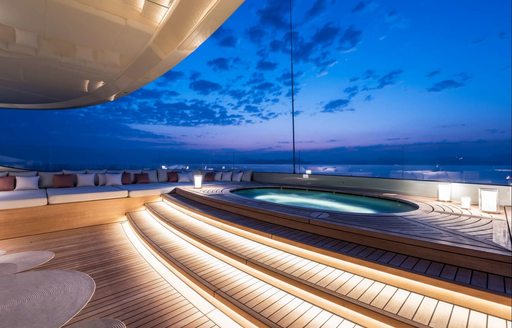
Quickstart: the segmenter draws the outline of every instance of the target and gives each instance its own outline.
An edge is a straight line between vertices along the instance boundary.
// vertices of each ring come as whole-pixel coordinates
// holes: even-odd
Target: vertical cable
[[[296,158],[295,135],[295,118],[294,95],[294,69],[293,46],[293,31],[292,26],[293,28],[292,19],[292,0],[289,0],[289,4],[290,6],[289,11],[290,29],[289,27],[290,39],[290,57],[291,79],[291,96],[292,118],[292,136],[293,158],[293,174],[296,174]]]

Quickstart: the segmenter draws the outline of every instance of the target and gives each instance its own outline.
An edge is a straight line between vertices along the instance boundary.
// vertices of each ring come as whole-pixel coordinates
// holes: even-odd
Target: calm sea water
[[[508,166],[466,165],[461,166],[453,165],[440,166],[424,165],[343,165],[313,164],[311,165],[303,165],[297,166],[297,173],[303,173],[307,170],[312,170],[312,174],[339,175],[405,179],[476,183],[504,185],[512,185],[512,168]],[[251,169],[255,171],[263,172],[292,173],[292,165],[288,164],[209,164],[207,165],[191,165],[189,169],[207,168],[219,170],[224,169],[228,170],[235,169]],[[183,168],[185,165],[169,165],[169,167]]]

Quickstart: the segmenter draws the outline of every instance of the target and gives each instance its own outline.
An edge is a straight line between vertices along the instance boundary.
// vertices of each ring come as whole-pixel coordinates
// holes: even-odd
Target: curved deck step
[[[239,236],[198,220],[161,202],[146,204],[147,210],[166,223],[199,242],[204,244],[240,262],[313,294],[349,308],[362,314],[376,318],[381,321],[389,323],[395,327],[402,326],[424,326],[424,325],[380,307],[370,304],[371,299],[370,292],[376,298],[387,291],[393,290],[397,295],[410,295],[407,291],[387,285],[301,257],[291,254]],[[388,299],[380,301],[387,304]],[[360,298],[365,301],[358,300]]]
[[[422,209],[401,215],[394,214],[366,217],[344,213],[328,212],[324,218],[312,217],[317,213],[323,213],[300,208],[252,200],[237,196],[229,192],[236,186],[209,186],[203,189],[181,188],[176,188],[175,193],[188,199],[219,209],[260,221],[278,224],[282,226],[328,237],[342,239],[349,242],[382,249],[390,252],[406,254],[408,256],[448,263],[475,270],[484,270],[497,275],[512,276],[512,257],[509,250],[493,242],[440,227],[435,226],[416,219],[419,214],[430,216],[434,215],[425,204],[420,204]]]
[[[247,272],[208,253],[192,244],[177,233],[160,223],[146,211],[128,213],[128,219],[133,228],[146,243],[172,266],[185,275],[198,288],[211,295],[225,306],[237,313],[255,326],[284,327],[319,327],[323,325],[331,327],[361,327],[356,324],[333,313],[338,309],[326,310],[269,283]],[[369,326],[385,326],[370,318],[364,318],[360,314],[354,313],[354,317],[361,319]]]
[[[328,259],[332,258],[347,261],[360,266],[367,267],[412,281],[436,286],[457,293],[461,302],[466,303],[465,295],[509,306],[512,292],[512,278],[487,273],[482,271],[472,270],[451,265],[396,253],[318,235],[267,222],[260,221],[217,209],[208,206],[175,194],[163,195],[164,202],[181,209],[187,209],[187,213],[197,218],[206,218],[234,228],[230,231],[246,231],[255,236],[264,237],[263,241],[268,240],[277,241],[285,245],[298,246],[290,251],[305,250],[312,251],[317,254],[327,255],[327,259],[317,256],[317,260],[328,265],[337,265]],[[453,302],[453,297],[447,298],[447,293],[429,295]],[[412,284],[408,289],[419,292]]]
[[[424,259],[395,252],[388,251],[374,247],[366,246],[336,238],[328,237],[280,225],[247,217],[213,207],[177,194],[162,195],[165,202],[187,208],[193,213],[198,213],[245,230],[273,239],[278,240],[320,253],[372,267],[382,271],[401,275],[411,279],[431,284],[436,284],[444,288],[503,303],[508,305],[512,292],[512,277],[498,275],[479,270],[473,270],[441,262]]]
[[[322,264],[308,258],[295,255],[240,236],[192,217],[181,211],[179,207],[174,208],[161,202],[146,204],[147,209],[162,220],[198,241],[227,254],[238,261],[266,272],[305,290],[309,290],[320,297],[332,299],[344,305],[351,303],[356,312],[358,306],[369,315],[368,311],[374,311],[374,316],[385,315],[397,321],[394,326],[402,324],[421,327],[426,326],[436,326],[440,321],[449,324],[450,320],[460,320],[460,315],[454,314],[452,319],[452,311],[436,312],[435,307],[452,308],[454,313],[460,312],[473,317],[487,317],[484,313],[459,306],[388,284],[345,270]],[[430,309],[420,309],[422,304],[432,304]],[[492,316],[488,316],[492,319],[501,320]]]

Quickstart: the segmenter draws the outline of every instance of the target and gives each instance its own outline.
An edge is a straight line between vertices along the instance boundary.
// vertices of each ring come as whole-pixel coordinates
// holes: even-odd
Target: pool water
[[[416,206],[401,201],[358,195],[320,191],[314,191],[297,189],[275,188],[255,188],[251,189],[244,189],[232,191],[234,194],[253,199],[263,201],[284,205],[295,206],[321,210],[367,214],[379,214],[404,212],[416,210]]]

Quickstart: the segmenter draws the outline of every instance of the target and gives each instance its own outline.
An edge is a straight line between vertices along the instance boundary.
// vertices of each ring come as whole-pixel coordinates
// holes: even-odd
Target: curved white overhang
[[[93,105],[119,98],[145,85],[171,69],[201,45],[241,4],[244,0],[22,0],[1,0],[0,5],[0,108],[39,109],[69,108]]]

